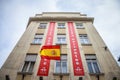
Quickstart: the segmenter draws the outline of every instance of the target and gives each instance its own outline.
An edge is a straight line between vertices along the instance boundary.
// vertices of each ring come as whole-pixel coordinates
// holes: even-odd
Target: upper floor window
[[[68,72],[67,69],[67,55],[61,55],[61,61],[56,61],[55,66],[55,73],[67,73]]]
[[[83,23],[76,23],[76,28],[84,28],[83,25]]]
[[[98,65],[98,63],[95,55],[85,55],[88,68],[90,74],[91,73],[100,73],[99,63]]]
[[[25,60],[24,64],[22,68],[22,72],[27,72],[32,73],[36,59],[37,55],[35,54],[27,54]]]
[[[80,34],[79,37],[81,44],[90,44],[90,42],[86,34]]]
[[[42,43],[43,35],[44,34],[36,34],[33,41],[34,44],[41,44]]]
[[[65,44],[66,42],[66,35],[57,35],[57,43],[60,44]]]
[[[65,23],[58,23],[58,28],[65,28]]]
[[[47,23],[40,23],[39,28],[41,28],[45,29],[47,25]]]

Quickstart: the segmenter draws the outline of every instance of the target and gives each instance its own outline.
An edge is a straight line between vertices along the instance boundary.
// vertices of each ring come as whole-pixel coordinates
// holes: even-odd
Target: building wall
[[[81,76],[74,76],[73,67],[72,61],[70,44],[67,23],[69,21],[69,17],[70,17],[70,21],[74,23],[74,27],[78,43],[80,51],[85,74],[86,75],[81,77],[83,77],[83,80],[97,80],[97,74],[89,74],[89,72],[85,57],[85,54],[96,54],[97,59],[99,64],[101,73],[99,76],[99,80],[113,80],[113,77],[117,77],[117,80],[120,80],[120,68],[117,64],[111,53],[108,48],[105,50],[106,45],[98,33],[93,25],[93,20],[91,20],[91,21],[86,18],[88,18],[85,14],[73,13],[44,13],[42,14],[37,14],[36,17],[34,17],[32,18],[41,17],[53,17],[52,19],[42,20],[38,18],[37,19],[38,20],[33,20],[29,21],[28,25],[26,30],[19,41],[18,42],[13,50],[10,54],[8,58],[0,70],[0,80],[5,80],[5,75],[9,75],[10,79],[11,80],[22,80],[23,75],[19,73],[24,63],[25,58],[27,53],[32,54],[38,54],[35,65],[34,64],[33,74],[28,74],[24,76],[24,80],[39,80],[39,76],[37,76],[37,71],[39,66],[40,60],[39,51],[42,45],[44,45],[48,29],[49,25],[50,22],[52,21],[56,22],[55,27],[54,37],[53,41],[53,45],[55,45],[57,41],[56,36],[57,38],[57,34],[66,34],[67,42],[67,43],[61,46],[61,53],[63,54],[67,54],[68,60],[68,69],[69,75],[65,75],[63,76],[63,80],[79,80],[79,77]],[[49,73],[48,77],[43,77],[43,80],[60,80],[60,77],[57,75],[53,75],[54,72],[55,62],[53,59],[50,63],[50,66]],[[89,45],[82,45],[79,39],[79,34],[87,34],[91,44]],[[42,42],[42,44],[32,44],[33,39],[35,34],[44,34]],[[60,22],[64,22],[66,26],[66,28],[62,29],[58,29],[56,24]],[[86,27],[83,29],[79,29],[75,28],[75,23],[82,22],[84,27]],[[40,23],[48,23],[46,29],[39,29],[38,27]],[[85,17],[84,21],[76,19],[72,20],[72,17],[82,17],[83,20],[83,16]],[[62,21],[57,20],[57,17],[61,17],[60,16],[64,17]],[[68,17],[68,20],[66,20],[66,17]]]

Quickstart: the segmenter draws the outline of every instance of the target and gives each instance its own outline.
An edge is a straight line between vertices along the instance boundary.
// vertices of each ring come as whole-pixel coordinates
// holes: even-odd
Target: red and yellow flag
[[[49,46],[44,46],[42,47],[40,52],[41,58],[43,58],[55,60],[60,60],[60,46],[58,45],[47,45]]]

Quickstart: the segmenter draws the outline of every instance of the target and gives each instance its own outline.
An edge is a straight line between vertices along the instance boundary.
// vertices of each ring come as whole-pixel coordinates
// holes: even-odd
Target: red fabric
[[[46,49],[60,49],[60,46],[58,45],[46,45],[42,47],[41,50]]]
[[[48,76],[49,71],[50,61],[49,59],[41,59],[40,64],[39,66],[37,75],[40,76]]]
[[[81,58],[80,53],[80,52],[77,40],[74,28],[73,23],[74,22],[68,22],[68,29],[70,41],[70,44],[72,56],[73,68],[75,77],[76,76],[84,76],[84,71]]]
[[[41,58],[40,65],[39,66],[37,75],[40,76],[48,76],[50,64],[50,60],[48,59]],[[55,26],[55,22],[50,22],[50,24],[48,30],[46,39],[45,44],[46,45],[52,45],[53,43],[54,32]]]
[[[60,60],[60,57],[56,57],[55,55],[55,57],[49,56],[41,56],[42,59],[46,59],[53,60]]]

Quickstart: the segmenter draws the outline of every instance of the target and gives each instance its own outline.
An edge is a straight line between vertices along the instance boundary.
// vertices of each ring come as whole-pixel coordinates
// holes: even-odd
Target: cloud
[[[1,19],[0,17],[0,33],[2,36],[1,35],[0,46],[0,68],[4,62],[14,47],[17,42],[20,38],[24,31],[25,31],[26,27],[29,17],[34,16],[36,14],[38,14],[45,11],[58,11],[56,7],[56,0],[34,0],[36,1],[32,0],[14,0],[8,1],[10,0],[4,0],[4,1],[2,0],[0,4],[0,9],[1,11],[0,15]]]
[[[120,9],[119,3],[112,0],[111,1],[107,0],[105,0],[104,3],[104,4],[97,6],[95,10],[95,13],[92,14],[92,17],[94,14],[95,18],[95,22],[96,28],[104,40],[105,42],[108,46],[115,58],[117,61],[117,57],[120,56],[120,50],[119,52],[120,47],[120,43],[119,40],[120,42],[120,37],[118,37],[118,35],[120,31],[120,22],[119,24],[120,20],[120,12],[119,7]]]

